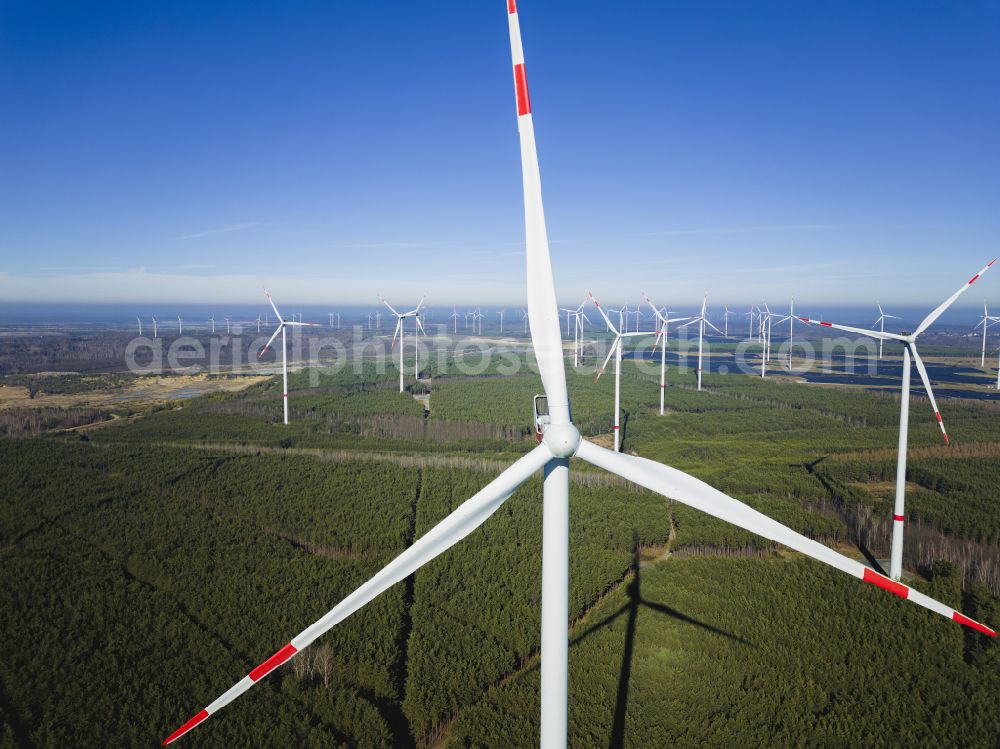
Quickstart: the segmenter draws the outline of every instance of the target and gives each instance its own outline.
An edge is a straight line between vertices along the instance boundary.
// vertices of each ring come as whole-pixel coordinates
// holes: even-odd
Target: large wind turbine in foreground
[[[557,306],[544,217],[532,119],[515,0],[507,0],[521,150],[525,211],[528,304],[532,342],[547,402],[548,418],[542,421],[541,443],[514,463],[371,578],[170,735],[164,743],[170,743],[213,715],[354,612],[480,527],[532,474],[544,470],[541,614],[541,712],[540,741],[542,749],[563,749],[567,741],[568,631],[569,458],[574,456],[654,491],[787,546],[853,576],[994,637],[995,631],[904,585],[895,582],[813,540],[807,538],[687,474],[646,459],[614,452],[582,439],[571,420]]]
[[[905,491],[910,391],[911,357],[919,374],[946,444],[949,440],[924,364],[916,348],[916,339],[995,263],[994,259],[926,317],[912,333],[902,335],[852,327],[802,317],[797,318],[804,322],[869,336],[881,340],[894,340],[903,343],[903,357],[902,380],[895,502],[894,501],[892,543],[890,559],[890,579],[899,580],[902,572],[902,553],[905,518]]]
[[[661,345],[660,377],[660,416],[664,415],[666,356],[667,341],[670,322],[688,321],[689,317],[675,318],[670,318],[668,311],[658,309],[643,291],[642,295],[644,299],[652,309],[658,322],[656,335],[658,340],[654,342],[653,349],[658,341]]]
[[[397,336],[399,340],[399,392],[403,393],[405,389],[404,382],[404,350],[405,320],[411,317],[415,319],[415,326],[414,335],[416,346],[415,378],[419,378],[419,334],[423,329],[419,314],[426,298],[426,294],[414,309],[401,313],[391,306],[383,297],[379,297],[380,301],[396,316],[397,321],[391,347],[395,347]]]
[[[313,326],[318,327],[317,325],[293,321],[286,321],[282,317],[269,293],[265,287],[264,292],[268,301],[276,314],[278,325],[271,337],[258,354],[258,360],[264,355],[280,332],[282,343],[282,363],[283,385],[283,422],[286,426],[289,422],[288,397],[288,362],[286,328],[290,326],[303,327]],[[229,322],[227,317],[227,334]]]

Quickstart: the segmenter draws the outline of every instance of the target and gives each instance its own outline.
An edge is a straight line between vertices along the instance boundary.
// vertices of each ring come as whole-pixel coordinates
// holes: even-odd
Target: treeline
[[[14,408],[0,409],[0,436],[18,437],[33,436],[54,430],[69,429],[109,419],[111,415],[105,410],[90,408],[75,408],[41,407],[39,408]]]
[[[906,480],[920,486],[919,490],[907,489],[907,514],[911,522],[919,520],[940,530],[945,534],[985,544],[1000,544],[1000,504],[997,500],[996,488],[1000,479],[1000,463],[990,457],[955,458],[949,459],[920,458],[908,461]],[[896,459],[827,461],[816,465],[816,473],[829,482],[836,482],[838,491],[846,499],[851,491],[843,485],[855,484],[862,493],[856,493],[856,499],[881,510],[892,506],[896,468]],[[887,485],[882,499],[876,499],[867,492],[864,485],[875,482]]]

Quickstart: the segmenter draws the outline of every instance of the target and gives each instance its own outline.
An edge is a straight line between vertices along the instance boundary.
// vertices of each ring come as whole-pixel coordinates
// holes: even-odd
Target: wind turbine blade
[[[593,303],[605,320],[609,329],[617,335],[621,332],[615,327],[606,313],[597,300],[593,297],[592,293],[588,292],[588,297]]]
[[[653,491],[786,546],[864,581],[875,585],[937,613],[990,636],[997,636],[994,630],[909,587],[896,582],[833,550],[806,537],[685,473],[647,459],[611,451],[583,439],[577,452],[577,457]]]
[[[417,326],[422,334],[426,336],[427,335],[423,325],[419,316],[416,316],[415,318]]]
[[[266,288],[264,288],[264,292],[270,305],[274,311],[279,322],[279,323],[283,323],[283,319],[280,314],[271,296]]]
[[[485,522],[522,483],[551,460],[553,455],[546,445],[539,445],[509,467],[479,492],[461,505],[369,580],[354,591],[321,618],[301,632],[283,647],[167,738],[162,745],[171,743],[247,691],[258,681],[301,651],[338,623],[368,603],[380,594],[459,542]]]
[[[400,332],[401,327],[403,318],[397,318],[397,323],[391,344],[390,351],[394,350],[394,347]]]
[[[398,317],[400,316],[398,312],[386,301],[384,297],[379,296],[379,301],[383,303],[392,313]]]
[[[706,318],[705,321],[706,324],[717,332],[721,334],[722,334],[722,331],[720,330]]]
[[[508,0],[508,18],[522,167],[526,238],[527,298],[532,344],[546,395],[552,424],[569,423],[570,418],[558,307],[556,297],[543,206],[540,177],[531,109],[518,16],[515,0]]]
[[[596,383],[603,374],[611,357],[614,353],[621,337],[619,334],[615,339],[604,362],[599,370],[595,380]]]
[[[937,421],[946,444],[951,444],[945,428],[924,364],[914,345],[910,345],[910,351],[928,397],[932,406]]]
[[[260,359],[263,355],[269,349],[271,345],[280,333],[283,327],[286,323],[281,322],[278,326],[270,338],[265,345],[259,352],[257,358]]]
[[[876,331],[846,326],[825,321],[813,320],[809,318],[797,316],[796,318],[802,322],[836,329],[872,337],[876,339],[906,341],[906,337],[892,333]]]
[[[995,258],[960,288],[949,298],[926,317],[920,324],[914,332],[915,336],[920,334],[930,326],[936,320],[966,291],[996,262]]]
[[[297,322],[285,322],[284,324],[288,326],[311,327],[321,327],[321,324],[311,323],[307,323],[301,322],[295,321]]]
[[[645,292],[641,292],[642,297],[653,310],[657,318],[662,322],[667,322],[666,318],[663,315],[646,294]]]

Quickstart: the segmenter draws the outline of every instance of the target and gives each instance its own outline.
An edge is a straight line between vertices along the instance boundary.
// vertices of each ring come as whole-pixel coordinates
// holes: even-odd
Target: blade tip
[[[175,741],[195,727],[209,717],[208,711],[204,709],[191,718],[166,738],[160,746],[165,746]]]
[[[953,620],[964,626],[971,628],[991,637],[997,637],[997,632],[991,628],[964,615],[957,611],[953,613]]]

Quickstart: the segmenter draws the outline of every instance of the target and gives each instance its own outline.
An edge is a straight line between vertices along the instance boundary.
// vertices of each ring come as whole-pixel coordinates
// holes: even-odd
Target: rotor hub
[[[549,424],[543,433],[542,441],[557,458],[568,458],[575,454],[581,442],[581,436],[579,430],[571,423],[565,424]]]

